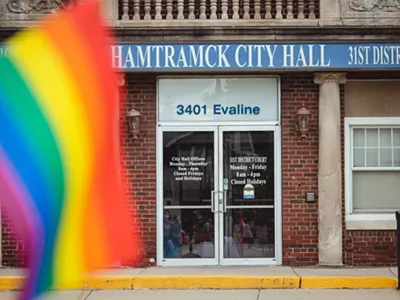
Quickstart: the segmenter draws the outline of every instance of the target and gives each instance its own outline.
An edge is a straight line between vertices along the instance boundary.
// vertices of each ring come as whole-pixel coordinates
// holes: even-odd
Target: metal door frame
[[[279,126],[261,126],[245,125],[243,126],[218,126],[218,157],[219,155],[218,175],[219,187],[223,187],[223,172],[224,168],[223,151],[223,133],[226,132],[244,131],[248,132],[261,131],[266,131],[273,132],[274,136],[274,215],[275,229],[274,236],[275,258],[224,258],[224,219],[223,214],[229,208],[225,202],[227,197],[223,197],[223,200],[218,209],[220,213],[218,218],[220,223],[218,227],[219,229],[219,265],[280,265],[282,260],[282,246],[281,199],[281,163],[280,130]],[[255,205],[251,208],[268,208],[268,206]],[[236,208],[246,208],[246,206],[240,206]]]
[[[157,131],[157,156],[157,215],[157,264],[161,266],[205,266],[228,265],[282,265],[282,219],[281,174],[281,138],[280,127],[276,125],[238,125],[237,123],[228,125],[214,125],[208,126],[204,125],[178,126],[171,125],[158,126]],[[274,186],[275,190],[274,195],[275,199],[274,206],[275,230],[275,258],[223,258],[224,249],[223,218],[223,203],[219,201],[215,201],[214,225],[214,258],[201,258],[191,259],[187,258],[163,259],[163,219],[164,215],[163,182],[163,132],[186,132],[194,132],[205,131],[214,133],[214,190],[218,196],[215,200],[222,199],[223,173],[223,132],[228,131],[270,131],[274,133],[274,178],[275,182]],[[210,209],[212,209],[213,203],[211,203]]]
[[[218,225],[218,213],[214,212],[214,258],[163,258],[163,252],[164,248],[163,235],[164,230],[163,225],[164,214],[163,181],[163,132],[214,132],[214,190],[218,190],[218,163],[218,128],[214,126],[160,126],[157,129],[157,147],[156,151],[157,163],[157,181],[157,198],[156,196],[157,204],[157,264],[161,266],[213,266],[218,265],[218,243],[217,239],[219,230]],[[189,208],[193,207],[191,206],[171,206],[170,209]],[[207,206],[192,206],[195,208],[203,209],[208,207]],[[213,199],[211,199],[210,211],[213,211]]]

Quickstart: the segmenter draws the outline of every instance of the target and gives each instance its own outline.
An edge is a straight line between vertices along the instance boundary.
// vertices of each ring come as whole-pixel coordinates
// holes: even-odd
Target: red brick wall
[[[2,254],[3,266],[16,267],[25,267],[27,262],[27,253],[26,248],[23,241],[19,240],[18,236],[16,235],[15,231],[7,217],[6,213],[2,212]]]
[[[296,74],[286,75],[281,78],[282,86],[282,144],[283,230],[283,241],[284,263],[292,265],[313,265],[317,263],[318,256],[317,249],[318,240],[317,209],[317,203],[305,203],[305,193],[312,191],[317,194],[318,115],[318,86],[313,83],[313,74]],[[142,114],[146,136],[137,142],[132,142],[129,138],[123,137],[123,149],[130,153],[124,161],[124,168],[129,176],[128,185],[133,187],[133,193],[142,214],[142,224],[145,229],[142,233],[145,243],[146,259],[142,262],[145,266],[148,262],[148,258],[155,257],[156,218],[155,159],[156,91],[156,77],[152,75],[142,76],[129,75],[127,79],[126,94],[127,106],[134,105]],[[312,113],[310,136],[306,141],[300,141],[296,132],[294,115],[304,102]],[[126,114],[127,108],[123,107],[122,114]]]
[[[132,220],[140,223],[141,230],[140,234],[142,238],[143,246],[143,259],[141,264],[137,265],[142,267],[149,265],[149,260],[152,258],[156,259],[156,75],[138,75],[130,74],[126,76],[126,84],[124,91],[121,95],[123,102],[121,109],[121,132],[125,132],[121,138],[121,148],[123,153],[122,162],[122,168],[127,181],[125,185],[128,189],[128,193],[133,208],[138,209],[137,213],[139,220]],[[133,140],[127,129],[128,123],[126,117],[127,112],[133,107],[141,113],[141,135],[138,140]],[[132,265],[128,261],[126,265]]]
[[[305,192],[314,192],[317,198],[318,192],[318,162],[317,158],[318,152],[318,87],[313,81],[313,75],[305,73],[285,75],[281,76],[282,146],[282,178],[283,236],[283,263],[289,265],[314,265],[318,263],[318,228],[317,201],[308,204],[305,199]],[[295,128],[295,115],[297,110],[301,108],[302,104],[306,105],[311,112],[309,137],[301,141]]]
[[[318,240],[317,203],[306,203],[305,192],[314,192],[318,196],[318,86],[313,81],[313,73],[292,73],[281,76],[282,118],[282,172],[283,238],[283,263],[287,265],[314,265],[318,263]],[[142,262],[136,266],[148,266],[150,258],[156,258],[156,75],[131,75],[126,76],[126,86],[121,94],[124,104],[121,108],[121,142],[123,153],[122,168],[127,180],[124,184],[128,189],[132,206],[139,209],[139,219],[131,222],[139,222],[144,246]],[[395,231],[346,231],[343,216],[343,256],[345,264],[369,266],[395,264]],[[23,266],[25,261],[24,244],[13,239],[13,230],[8,224],[7,220],[3,220],[2,232],[3,236],[2,246],[3,264],[9,266]],[[303,103],[311,110],[311,116],[309,137],[301,142],[295,129],[295,113]],[[135,142],[127,132],[127,124],[126,113],[132,106],[141,112],[142,136]],[[344,102],[342,86],[341,114],[343,131]],[[359,76],[359,74],[349,74],[350,79]],[[368,73],[369,78],[383,74],[372,75]],[[126,265],[133,266],[131,262],[125,262]],[[343,173],[343,190],[344,188],[344,171]]]
[[[386,266],[395,265],[397,261],[396,254],[396,239],[394,231],[364,231],[358,230],[356,231],[346,231],[344,238],[344,263],[348,265],[357,266]]]
[[[129,199],[132,205],[131,209],[137,208],[138,212],[139,220],[132,220],[132,222],[139,222],[143,244],[143,248],[140,253],[143,258],[140,264],[134,265],[137,267],[141,267],[149,265],[149,258],[156,258],[156,75],[140,75],[130,75],[126,76],[126,85],[121,91],[120,96],[123,103],[120,112],[121,139],[122,161],[122,171],[126,180],[125,185],[128,191]],[[18,267],[25,266],[26,260],[26,254],[24,250],[24,244],[15,238],[14,232],[5,215],[3,213],[3,220],[2,233],[3,237],[2,244],[3,265],[7,266]],[[137,140],[133,140],[128,131],[128,123],[126,117],[127,111],[133,107],[141,112],[141,120],[142,136]],[[131,262],[123,262],[123,265],[134,266]]]
[[[305,203],[304,198],[305,192],[314,192],[318,195],[318,179],[317,175],[318,167],[318,86],[313,83],[313,74],[292,74],[282,76],[282,181],[283,225],[283,263],[290,265],[312,265],[318,263],[318,242],[317,203],[313,204]],[[365,230],[346,230],[345,218],[344,151],[344,89],[341,85],[341,114],[342,144],[343,230],[343,264],[354,266],[382,266],[393,265],[397,262],[396,251],[396,231],[384,230],[379,231]],[[293,127],[295,122],[293,116],[303,101],[310,110],[312,114],[310,125],[310,135],[305,142],[300,142]],[[371,79],[399,78],[398,72],[394,72],[364,73],[349,73],[347,78],[352,79],[366,78]]]

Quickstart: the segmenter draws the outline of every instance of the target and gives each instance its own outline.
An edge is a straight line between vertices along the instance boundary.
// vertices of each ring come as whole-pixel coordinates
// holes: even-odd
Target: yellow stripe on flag
[[[31,87],[51,125],[62,153],[66,182],[64,205],[60,222],[59,234],[55,251],[55,272],[55,287],[62,287],[80,280],[85,268],[82,225],[84,220],[84,208],[83,201],[88,201],[92,166],[91,154],[90,131],[82,104],[81,94],[71,75],[66,68],[61,58],[48,37],[41,31],[36,30],[27,32],[14,41],[18,46],[10,55],[12,60]]]

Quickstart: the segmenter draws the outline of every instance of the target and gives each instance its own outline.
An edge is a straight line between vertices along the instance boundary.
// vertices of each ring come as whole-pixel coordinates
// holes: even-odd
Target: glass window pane
[[[224,163],[223,176],[228,181],[227,190],[227,205],[274,205],[274,140],[273,133],[260,131],[255,132],[239,131],[225,131],[223,134],[223,159]],[[246,187],[247,192],[244,193]]]
[[[218,77],[196,78],[181,78],[177,77],[171,78],[162,78],[158,80],[158,113],[159,121],[163,121],[167,122],[172,121],[178,122],[187,121],[193,122],[198,121],[256,121],[254,120],[263,121],[267,120],[274,121],[279,120],[278,111],[278,83],[277,78],[269,77]],[[220,104],[222,108],[240,105],[246,98],[251,98],[253,103],[260,107],[262,113],[256,114],[222,114],[214,114],[214,104]],[[186,113],[180,115],[174,112],[178,109],[178,105],[183,105],[187,109]],[[191,109],[194,113],[189,113]],[[197,103],[196,109],[194,108]]]
[[[354,149],[354,162],[353,166],[356,167],[365,167],[365,150],[364,148]]]
[[[354,143],[354,147],[365,147],[365,130],[363,129],[354,129],[353,132]]]
[[[229,209],[224,214],[224,258],[248,258],[275,257],[274,248],[275,250],[275,240],[274,231],[275,227],[274,218],[274,208],[237,208]]]
[[[390,148],[381,148],[380,151],[380,167],[391,167],[392,165],[392,149]]]
[[[380,147],[390,147],[392,146],[391,137],[391,129],[380,129]]]
[[[396,147],[400,147],[400,129],[393,129],[393,146]]]
[[[394,211],[400,209],[400,172],[380,171],[363,171],[361,172],[357,171],[353,173],[353,207],[355,211],[360,210],[374,210],[385,209]]]
[[[378,167],[378,149],[376,148],[374,149],[367,149],[367,167]]]
[[[213,132],[164,132],[163,135],[163,160],[164,164],[163,169],[164,177],[163,175],[164,206],[189,205],[211,205],[211,191],[214,190],[214,136]]]
[[[164,209],[163,236],[163,244],[164,258],[215,258],[214,246],[215,242],[214,235],[214,216],[210,209]]]
[[[377,147],[378,145],[378,129],[367,129],[367,146],[370,147]]]
[[[395,148],[394,150],[393,148],[393,152],[394,158],[393,156],[394,167],[400,167],[400,148]]]

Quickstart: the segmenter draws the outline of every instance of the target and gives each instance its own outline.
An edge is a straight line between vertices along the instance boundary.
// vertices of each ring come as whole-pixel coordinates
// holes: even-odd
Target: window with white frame
[[[393,215],[393,211],[400,210],[400,123],[398,118],[348,118],[346,121],[347,132],[346,145],[348,150],[346,160],[347,170],[346,187],[348,190],[346,199],[347,203],[348,213],[355,215],[358,214],[388,214]]]

